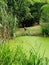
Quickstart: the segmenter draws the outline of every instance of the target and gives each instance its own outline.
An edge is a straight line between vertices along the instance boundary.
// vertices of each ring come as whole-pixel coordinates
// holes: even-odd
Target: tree
[[[45,3],[36,2],[32,5],[30,5],[30,9],[32,9],[30,11],[33,17],[34,22],[38,24],[39,24],[40,19],[41,15],[41,7],[47,3]]]
[[[10,10],[13,14],[13,16],[16,16],[18,20],[18,24],[20,27],[21,25],[22,27],[21,22],[23,22],[26,18],[27,20],[29,15],[30,16],[32,17],[30,17],[29,18],[33,17],[31,16],[30,10],[29,5],[30,7],[30,1],[26,0],[10,0],[12,1],[8,0],[5,0],[5,1],[7,4],[8,8],[8,12],[10,12]]]

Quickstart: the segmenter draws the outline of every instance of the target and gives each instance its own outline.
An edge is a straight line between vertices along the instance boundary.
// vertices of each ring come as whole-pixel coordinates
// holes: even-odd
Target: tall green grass
[[[43,54],[42,58],[39,53],[39,56],[37,51],[37,53],[32,51],[32,49],[30,49],[28,58],[27,56],[23,50],[23,46],[17,45],[15,49],[11,50],[9,46],[9,44],[2,43],[4,44],[0,44],[0,65],[49,65],[49,60],[46,56],[45,58]],[[35,49],[34,48],[34,50],[35,50]]]

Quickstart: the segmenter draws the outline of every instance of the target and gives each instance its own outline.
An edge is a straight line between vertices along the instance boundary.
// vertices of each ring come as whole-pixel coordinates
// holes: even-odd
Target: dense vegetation
[[[49,21],[47,18],[49,17],[49,16],[46,15],[49,13],[49,12],[45,13],[49,8],[49,3],[48,5],[49,1],[45,0],[41,1],[43,0],[39,1],[39,0],[38,1],[32,0],[0,0],[0,29],[1,33],[0,31],[0,37],[5,38],[12,38],[14,35],[14,33],[17,27],[26,27],[31,26],[36,24],[40,24],[40,20],[42,22],[41,18],[42,19],[44,19],[46,22],[48,20]],[[48,7],[47,9],[46,5],[45,7],[46,4]],[[42,18],[42,16],[45,17],[45,18]],[[43,14],[44,11],[45,14]],[[48,34],[49,36],[49,31]],[[44,10],[44,8],[45,8],[45,9]],[[46,11],[45,10],[46,8]],[[47,20],[45,20],[45,19],[46,19]],[[42,30],[43,30],[43,29],[42,28]]]
[[[49,0],[0,0],[0,65],[49,65],[49,59],[48,60],[47,56],[49,57],[49,38],[47,37],[46,36],[49,36]],[[45,55],[45,47],[47,50],[48,54]],[[41,48],[41,52],[42,51],[41,53],[39,49]],[[24,36],[25,37],[20,37],[20,36]],[[46,37],[42,37],[40,36],[44,36]],[[44,52],[43,54],[43,50],[44,48]],[[38,47],[36,50],[37,45]],[[41,46],[42,43],[42,48]],[[40,43],[40,46],[39,45]],[[42,56],[41,54],[42,53]]]

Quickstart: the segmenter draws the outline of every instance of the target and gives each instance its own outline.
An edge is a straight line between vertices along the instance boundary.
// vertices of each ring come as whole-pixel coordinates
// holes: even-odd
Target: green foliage
[[[44,57],[40,57],[40,55],[38,55],[32,51],[32,48],[29,52],[29,56],[28,59],[25,53],[24,54],[23,47],[21,46],[17,46],[14,51],[14,49],[12,50],[10,49],[9,44],[4,44],[0,45],[0,65],[45,65],[43,64],[48,65],[49,61],[48,62],[48,58]]]
[[[3,43],[3,49],[1,50],[2,47],[0,45],[0,65],[9,65],[11,58],[11,52],[8,46],[5,47]]]
[[[3,38],[13,37],[14,35],[15,30],[17,26],[17,20],[16,16],[13,16],[12,12],[7,12],[7,6],[5,6],[5,5],[1,3],[0,14],[1,14],[0,17],[0,23],[2,26],[2,31],[1,29],[2,34],[1,34]]]
[[[44,35],[48,35],[49,37],[49,4],[46,5],[41,8],[41,20],[42,32]]]
[[[41,15],[41,7],[47,3],[36,2],[32,5],[30,5],[30,10],[32,11],[30,11],[33,17],[34,22],[38,24],[39,24],[39,22]]]
[[[26,27],[34,25],[36,23],[40,24],[39,23],[39,22],[41,15],[41,7],[47,3],[46,0],[38,2],[40,1],[37,1],[37,2],[34,0],[29,0],[31,1],[27,0],[0,0],[0,23],[2,26],[1,32],[2,31],[1,33],[3,34],[1,34],[3,38],[6,36],[6,38],[9,37],[13,37],[16,29],[16,27],[25,27],[26,25]],[[48,18],[47,20],[48,16],[48,14],[45,15],[46,19],[45,17],[44,20],[45,18],[48,22],[49,20]],[[43,6],[43,8],[44,8],[44,7]],[[43,16],[43,15],[42,14],[42,16]],[[47,16],[47,17],[46,17],[46,16]]]

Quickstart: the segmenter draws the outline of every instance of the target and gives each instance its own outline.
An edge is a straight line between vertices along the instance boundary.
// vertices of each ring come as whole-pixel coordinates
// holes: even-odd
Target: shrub
[[[45,24],[43,24],[41,25],[42,29],[42,34],[48,36],[49,36],[49,23]]]
[[[49,36],[49,5],[47,4],[48,5],[44,5],[41,9],[41,20],[40,18],[42,30],[42,34],[45,35]]]
[[[1,37],[7,39],[8,38],[12,38],[14,35],[14,33],[17,27],[17,19],[16,15],[12,15],[14,14],[10,11],[8,11],[8,8],[6,3],[4,2],[5,3],[0,2],[0,29],[1,33],[0,34],[3,36]]]

